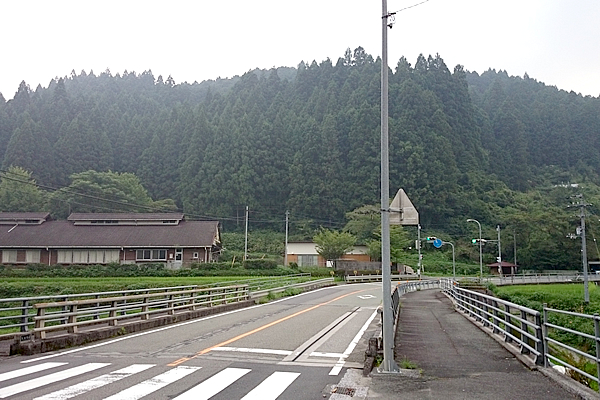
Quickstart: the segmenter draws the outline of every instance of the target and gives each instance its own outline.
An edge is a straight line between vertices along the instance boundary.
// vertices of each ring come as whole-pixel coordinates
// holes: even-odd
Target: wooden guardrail
[[[151,315],[160,314],[174,315],[177,311],[188,310],[195,310],[199,307],[207,307],[234,302],[249,300],[249,285],[232,285],[223,287],[207,288],[197,288],[185,290],[130,295],[91,299],[58,301],[34,304],[36,311],[33,333],[35,338],[42,339],[46,338],[48,332],[61,331],[65,330],[69,333],[77,333],[80,328],[93,324],[106,323],[110,326],[116,326],[121,320],[138,318],[144,320],[149,319]]]

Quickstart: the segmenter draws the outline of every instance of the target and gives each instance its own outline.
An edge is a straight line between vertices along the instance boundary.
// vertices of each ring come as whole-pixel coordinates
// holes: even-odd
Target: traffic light
[[[420,248],[420,242],[419,240],[415,240],[415,248],[418,249]]]
[[[501,257],[497,256],[499,257],[496,257],[496,261],[499,263],[501,263]]]
[[[472,239],[472,244],[478,244],[480,243],[484,245],[487,241],[486,239]]]
[[[476,244],[480,241],[478,239],[472,239],[472,244]]]
[[[426,240],[429,243],[431,243],[437,239],[436,237],[427,237]]]

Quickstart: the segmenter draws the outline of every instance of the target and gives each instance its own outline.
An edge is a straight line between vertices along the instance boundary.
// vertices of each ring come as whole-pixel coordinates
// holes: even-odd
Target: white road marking
[[[202,367],[193,367],[179,366],[169,370],[162,374],[133,386],[103,400],[136,400],[148,395],[200,369]]]
[[[155,366],[155,364],[134,364],[130,366],[89,380],[69,387],[34,399],[35,400],[64,400],[86,393],[90,391],[130,376],[136,373],[141,372]]]
[[[369,299],[376,298],[376,296],[372,295],[362,295],[357,297],[359,297],[359,298],[364,300],[365,299]]]
[[[311,354],[310,352],[310,357],[317,357],[336,358],[345,358],[348,356],[341,353],[332,353],[316,352],[312,352]]]
[[[79,375],[110,365],[110,363],[89,363],[76,367],[27,381],[0,389],[0,398],[4,398],[26,391],[34,389],[53,383]]]
[[[251,371],[250,369],[232,368],[226,368],[215,375],[177,397],[173,400],[207,400],[209,399],[243,376]]]
[[[11,379],[30,374],[52,368],[60,366],[67,364],[66,362],[49,362],[45,363],[8,372],[0,374],[0,381],[8,380]]]
[[[377,314],[377,310],[375,310],[356,335],[342,355],[336,364],[329,373],[329,375],[338,375],[343,367],[345,363],[345,359],[350,355],[356,346],[358,342],[370,324]]]
[[[285,350],[265,349],[246,348],[234,347],[217,347],[211,350],[216,351],[228,351],[233,352],[256,353],[281,355],[286,356],[292,354],[292,351]]]
[[[240,400],[275,400],[280,394],[284,392],[289,385],[300,375],[300,373],[288,372],[275,372],[267,378]]]

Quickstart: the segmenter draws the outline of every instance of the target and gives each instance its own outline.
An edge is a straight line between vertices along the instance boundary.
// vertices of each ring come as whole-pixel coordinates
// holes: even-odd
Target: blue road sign
[[[437,248],[441,248],[443,244],[443,241],[441,239],[437,238],[433,241],[433,246]]]

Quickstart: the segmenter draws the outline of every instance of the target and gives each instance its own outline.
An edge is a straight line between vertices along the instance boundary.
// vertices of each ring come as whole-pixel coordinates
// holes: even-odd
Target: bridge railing
[[[539,311],[500,299],[496,297],[475,291],[461,288],[452,279],[442,279],[443,290],[454,300],[457,308],[469,316],[480,322],[486,327],[490,328],[493,334],[503,335],[506,342],[511,342],[520,348],[520,353],[533,355],[536,364],[544,365],[544,344],[541,315]]]
[[[266,295],[271,292],[279,292],[291,288],[308,286],[315,284],[310,274],[305,273],[282,276],[254,278],[203,285],[194,285],[115,291],[46,296],[38,296],[0,299],[0,341],[18,336],[22,340],[28,340],[35,328],[39,310],[34,306],[45,303],[61,304],[61,309],[56,308],[52,310],[54,314],[51,322],[49,317],[43,317],[49,321],[43,324],[64,325],[70,322],[69,307],[76,302],[84,302],[90,314],[89,319],[97,320],[105,317],[111,308],[105,300],[118,298],[117,307],[124,307],[116,312],[120,316],[132,315],[134,311],[130,309],[137,307],[132,296],[138,296],[138,301],[141,305],[145,298],[154,297],[154,301],[161,297],[178,296],[183,298],[193,293],[210,292],[216,295],[223,287],[246,286],[250,298],[256,298]],[[327,278],[316,281],[321,285],[330,284],[334,278]],[[212,302],[208,301],[204,304],[195,304],[199,306],[210,306]],[[201,302],[201,297],[194,301]]]
[[[544,360],[544,364],[547,368],[550,362],[556,365],[559,365],[576,372],[584,377],[597,383],[600,391],[600,316],[597,314],[591,315],[549,308],[544,303],[543,310],[543,337],[546,350]],[[551,337],[550,331],[558,332],[562,337],[569,336],[579,342],[585,342],[585,346],[595,353],[593,355],[578,348],[572,346]],[[575,365],[575,359],[584,360],[595,364],[596,370],[596,375],[587,372]],[[593,334],[583,331],[583,327],[590,324],[593,324]],[[575,357],[564,357],[564,354],[575,354]],[[569,362],[569,359],[574,360]],[[577,363],[581,366],[582,363]],[[563,357],[560,356],[562,352]]]
[[[69,333],[76,333],[85,326],[107,322],[109,326],[116,326],[119,321],[127,319],[136,319],[148,320],[152,314],[162,314],[173,315],[180,310],[195,310],[199,307],[207,307],[234,302],[244,301],[249,299],[248,285],[234,285],[225,287],[211,288],[198,288],[185,290],[100,298],[96,299],[58,301],[58,302],[37,303],[34,306],[37,311],[33,332],[35,339],[45,339],[48,332],[62,331],[66,330]]]

